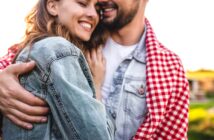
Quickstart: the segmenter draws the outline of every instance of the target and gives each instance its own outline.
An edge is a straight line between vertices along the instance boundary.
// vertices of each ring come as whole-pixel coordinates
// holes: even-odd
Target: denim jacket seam
[[[55,62],[64,58],[71,56],[75,56],[76,58],[80,57],[76,54],[75,55],[73,54],[66,54],[68,55],[64,55],[59,57],[51,58],[49,62],[46,63],[44,67],[47,67],[45,68],[43,69],[43,67],[42,69],[42,65],[41,68],[43,71],[43,75],[41,79],[43,82],[47,84],[50,80],[49,78],[50,78],[51,69],[50,71],[51,67],[51,64],[52,66],[53,62]],[[47,71],[44,70],[44,69],[46,69]]]
[[[68,125],[72,130],[73,134],[74,132],[74,136],[76,139],[74,140],[80,140],[80,138],[75,128],[74,127],[74,126],[71,119],[70,119],[68,115],[64,109],[64,105],[60,98],[57,97],[56,91],[56,90],[53,85],[54,84],[52,80],[50,79],[51,69],[51,65],[55,62],[62,59],[70,56],[74,56],[75,58],[73,59],[78,59],[79,57],[79,55],[70,53],[69,54],[63,55],[56,57],[51,58],[49,62],[45,64],[46,68],[44,69],[48,70],[43,72],[43,75],[41,80],[46,84],[46,88],[48,86],[52,88],[53,93],[53,97],[54,95],[56,99],[57,98],[57,106],[61,108],[64,115],[65,119],[68,123]]]
[[[66,112],[64,108],[64,106],[63,102],[62,102],[60,97],[57,97],[56,91],[57,92],[53,85],[53,83],[50,83],[50,88],[51,86],[54,95],[52,96],[55,96],[57,99],[57,104],[58,102],[57,106],[59,106],[61,108],[64,115],[63,115],[65,119],[68,123],[69,128],[71,128],[73,133],[74,133],[74,136],[73,137],[77,138],[74,140],[80,140],[80,138],[74,126],[72,121],[69,117],[69,116]]]

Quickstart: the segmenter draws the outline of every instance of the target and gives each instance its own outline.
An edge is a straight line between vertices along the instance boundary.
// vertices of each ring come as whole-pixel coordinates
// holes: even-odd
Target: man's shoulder
[[[157,48],[156,46],[156,50],[154,54],[155,54],[157,59],[155,60],[157,61],[165,63],[167,66],[174,67],[183,67],[182,61],[181,60],[178,54],[177,54],[173,51],[166,47],[161,43],[159,41],[158,45],[159,44]]]
[[[146,56],[152,58],[150,59],[156,58],[153,60],[161,60],[158,62],[162,61],[165,61],[165,63],[171,63],[172,61],[176,61],[177,63],[181,63],[180,57],[175,53],[169,49],[167,48],[157,39],[155,34],[148,20],[147,19],[145,20],[146,24],[146,46],[147,54],[150,54]],[[173,64],[175,64],[174,62]]]

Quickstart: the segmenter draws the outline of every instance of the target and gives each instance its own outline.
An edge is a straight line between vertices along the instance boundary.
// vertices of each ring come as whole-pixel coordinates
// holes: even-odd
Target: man
[[[105,45],[103,52],[107,62],[105,79],[102,88],[103,101],[107,110],[111,115],[116,128],[115,133],[115,140],[126,140],[133,139],[135,140],[150,139],[154,140],[159,139],[187,139],[189,93],[188,88],[188,82],[185,76],[182,64],[178,56],[163,46],[156,38],[151,26],[148,21],[144,16],[145,10],[148,0],[99,0],[102,11],[102,22],[110,32],[110,36]],[[1,111],[15,123],[26,128],[33,128],[30,123],[39,122],[44,122],[46,119],[44,115],[48,110],[42,101],[31,95],[17,84],[17,75],[27,72],[35,65],[32,63],[28,64],[10,65],[0,73],[0,101],[5,101],[0,104]],[[6,83],[9,78],[13,87]],[[11,104],[8,100],[12,100],[16,105]],[[7,62],[6,60],[2,60],[0,63]],[[16,95],[20,94],[21,98]]]

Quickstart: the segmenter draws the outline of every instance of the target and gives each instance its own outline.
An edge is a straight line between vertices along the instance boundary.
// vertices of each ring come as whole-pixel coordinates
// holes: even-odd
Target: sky
[[[146,11],[146,16],[149,20],[155,31],[156,35],[160,42],[180,56],[181,59],[186,70],[209,69],[214,69],[214,15],[214,0],[149,0]],[[19,42],[24,34],[25,28],[25,24],[24,19],[26,15],[30,10],[36,2],[38,0],[6,0],[1,3],[0,8],[0,20],[1,18],[0,27],[0,57],[7,53],[7,48],[13,44]]]

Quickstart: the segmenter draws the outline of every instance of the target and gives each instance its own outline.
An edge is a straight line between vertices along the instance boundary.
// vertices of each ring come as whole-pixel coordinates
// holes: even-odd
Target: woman
[[[51,111],[48,117],[48,122],[45,124],[36,124],[32,130],[28,131],[15,125],[5,117],[3,123],[3,139],[8,140],[43,140],[52,139],[56,140],[60,139],[71,140],[111,140],[109,132],[112,130],[107,119],[104,107],[100,102],[95,99],[95,91],[89,69],[84,57],[80,50],[80,49],[85,50],[85,44],[90,45],[96,44],[100,40],[96,38],[96,33],[94,33],[92,39],[88,42],[93,31],[98,23],[99,19],[96,9],[97,0],[39,0],[37,4],[27,17],[27,28],[24,41],[20,45],[20,51],[15,61],[18,63],[30,60],[34,60],[37,65],[36,69],[28,74],[20,76],[20,83],[29,91],[35,95],[45,100],[48,104]],[[80,48],[79,50],[76,46]]]

